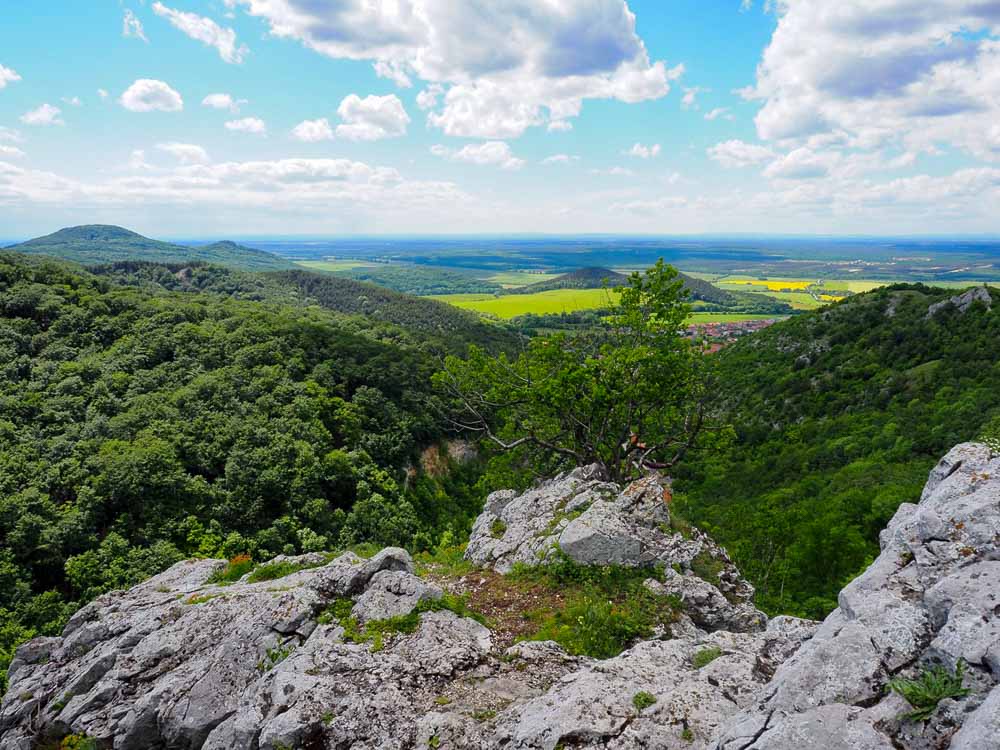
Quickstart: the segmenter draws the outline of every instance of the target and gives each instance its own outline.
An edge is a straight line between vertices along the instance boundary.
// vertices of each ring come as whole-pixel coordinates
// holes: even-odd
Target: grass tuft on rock
[[[387,637],[397,634],[410,634],[416,631],[420,623],[421,615],[428,612],[450,611],[459,616],[471,618],[482,624],[487,624],[486,619],[480,614],[468,608],[466,597],[445,592],[439,599],[431,599],[422,601],[408,614],[377,620],[372,620],[362,625],[352,614],[355,602],[349,598],[337,599],[322,612],[316,620],[321,624],[338,623],[344,630],[343,637],[345,641],[356,643],[370,643],[374,652],[383,650]]]
[[[697,669],[703,668],[722,655],[722,650],[717,646],[712,646],[703,649],[696,652],[693,658],[693,666]]]
[[[310,563],[289,561],[266,563],[261,565],[255,569],[247,579],[248,584],[279,579],[300,571],[324,566],[337,556],[332,553],[326,553],[320,561]]]
[[[236,556],[230,559],[226,566],[215,572],[208,579],[205,583],[212,584],[228,585],[236,582],[249,572],[254,569],[254,564],[250,556],[245,554]]]
[[[658,596],[642,585],[647,578],[661,579],[664,571],[614,566],[586,566],[576,563],[560,551],[551,563],[539,566],[516,566],[509,576],[513,581],[528,585],[539,585],[561,593],[566,605],[559,609],[541,609],[527,614],[537,623],[537,629],[526,639],[533,640],[554,640],[570,653],[598,658],[610,658],[619,654],[635,642],[652,636],[657,626],[667,627],[676,620],[682,608],[681,602],[675,597]]]
[[[652,706],[657,702],[657,698],[649,692],[641,691],[635,694],[632,699],[632,702],[637,711],[642,712],[643,710]]]
[[[914,711],[904,714],[902,718],[914,721],[926,721],[933,714],[942,699],[966,697],[971,691],[963,686],[965,663],[960,660],[957,664],[954,673],[942,666],[927,668],[915,679],[897,678],[888,683],[888,689],[900,695],[913,707]]]

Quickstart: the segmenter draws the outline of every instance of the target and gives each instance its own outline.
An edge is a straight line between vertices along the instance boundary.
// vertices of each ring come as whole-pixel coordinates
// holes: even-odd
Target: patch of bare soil
[[[426,575],[428,580],[453,593],[467,596],[469,608],[481,614],[488,619],[497,649],[501,651],[512,645],[519,639],[530,635],[537,630],[540,619],[546,615],[564,608],[565,598],[562,592],[540,585],[516,581],[490,570],[476,570],[459,577],[438,574],[431,566]]]

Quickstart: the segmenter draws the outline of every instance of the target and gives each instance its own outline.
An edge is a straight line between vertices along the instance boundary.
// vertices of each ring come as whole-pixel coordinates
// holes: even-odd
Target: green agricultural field
[[[514,288],[547,281],[558,277],[559,274],[545,273],[537,273],[513,270],[496,273],[483,277],[485,281],[490,281],[506,288]]]
[[[455,306],[504,319],[508,319],[527,314],[556,314],[581,310],[600,309],[608,306],[618,298],[614,292],[599,289],[560,289],[530,294],[517,294],[498,296],[487,294],[470,294],[438,295],[431,297]]]
[[[470,294],[438,295],[433,298],[461,308],[504,319],[508,319],[527,314],[545,315],[604,308],[609,305],[609,293],[614,301],[618,300],[616,293],[597,290],[560,289],[526,295],[508,295]],[[781,318],[782,316],[765,315],[695,312],[687,319],[690,324],[711,323],[724,323]]]
[[[367,268],[374,267],[376,264],[354,259],[331,259],[322,261],[296,261],[296,265],[302,266],[311,270],[330,272],[334,273],[359,268]]]
[[[847,290],[856,293],[861,293],[869,291],[891,283],[887,281],[870,280],[862,279],[824,279],[822,282],[822,288],[830,290]]]

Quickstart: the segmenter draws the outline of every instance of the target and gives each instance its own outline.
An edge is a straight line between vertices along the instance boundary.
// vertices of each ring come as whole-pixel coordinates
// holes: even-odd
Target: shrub
[[[266,657],[257,663],[257,668],[259,672],[267,672],[288,657],[294,650],[295,646],[291,644],[285,645],[287,646],[266,649]]]
[[[1000,452],[1000,414],[992,418],[987,424],[983,426],[979,434],[978,439],[996,452]]]
[[[614,566],[586,566],[576,563],[563,553],[557,552],[552,563],[535,567],[517,565],[509,577],[515,583],[547,587],[565,597],[565,605],[561,610],[535,613],[540,627],[529,639],[536,640],[555,640],[573,655],[586,655],[598,658],[609,658],[620,653],[638,639],[650,637],[656,625],[667,625],[675,621],[682,605],[675,597],[659,597],[642,586],[646,578],[662,578],[662,571]]]
[[[467,545],[446,543],[451,540],[444,540],[444,542],[432,551],[424,551],[413,556],[417,564],[417,574],[422,576],[431,571],[450,577],[460,577],[470,572],[475,567],[472,563],[465,559],[464,555]]]
[[[538,640],[554,640],[564,647],[569,653],[605,659],[618,655],[636,640],[650,637],[655,620],[650,600],[656,598],[651,594],[637,594],[618,603],[609,600],[596,591],[589,590],[569,600],[563,611],[557,612],[545,621],[532,638]]]
[[[712,646],[701,650],[696,653],[693,658],[693,664],[696,669],[700,669],[709,664],[722,655],[722,649],[716,646]]]
[[[637,711],[641,712],[645,709],[650,707],[657,702],[657,698],[649,692],[641,691],[635,694],[632,699],[632,702]]]
[[[241,554],[230,559],[226,566],[212,574],[206,582],[210,584],[217,584],[226,585],[234,583],[255,567],[249,555]]]
[[[336,622],[344,629],[343,640],[355,643],[371,643],[373,651],[382,651],[386,636],[397,634],[411,634],[419,627],[421,615],[427,612],[447,610],[464,617],[469,617],[485,625],[487,620],[481,615],[469,609],[465,597],[445,592],[441,598],[422,601],[408,614],[377,620],[372,620],[362,625],[352,614],[354,603],[350,598],[341,598],[332,603],[318,618],[318,622],[325,624]]]
[[[287,561],[263,564],[255,569],[247,579],[248,583],[255,583],[263,581],[275,580],[303,570],[322,566],[326,564],[332,559],[330,555],[325,555],[323,559],[317,562],[297,562]]]
[[[934,712],[939,702],[944,699],[964,697],[972,691],[962,686],[965,670],[965,663],[961,660],[957,663],[954,675],[942,666],[925,669],[916,680],[898,678],[888,683],[888,689],[901,695],[915,710],[901,717],[914,721],[926,721]]]
[[[502,538],[506,532],[508,526],[500,518],[496,518],[491,524],[490,531],[491,536],[496,539]]]
[[[691,561],[691,568],[693,573],[698,577],[705,581],[717,586],[719,582],[718,576],[724,569],[724,563],[719,559],[711,555],[708,551],[703,549]]]
[[[75,734],[66,736],[62,739],[59,745],[59,750],[97,750],[98,746],[96,740],[85,735]]]

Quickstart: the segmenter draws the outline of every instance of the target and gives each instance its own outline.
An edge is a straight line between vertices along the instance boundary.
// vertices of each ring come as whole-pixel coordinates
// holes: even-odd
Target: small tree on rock
[[[707,419],[707,358],[681,333],[689,309],[683,284],[675,270],[661,261],[643,274],[633,273],[612,306],[606,325],[590,334],[532,339],[517,357],[493,357],[477,347],[471,348],[465,360],[450,356],[435,381],[454,405],[450,420],[461,431],[478,434],[503,451],[518,450],[543,465],[555,455],[564,464],[602,464],[610,480],[621,481],[649,470],[668,469],[677,463],[711,427]]]

